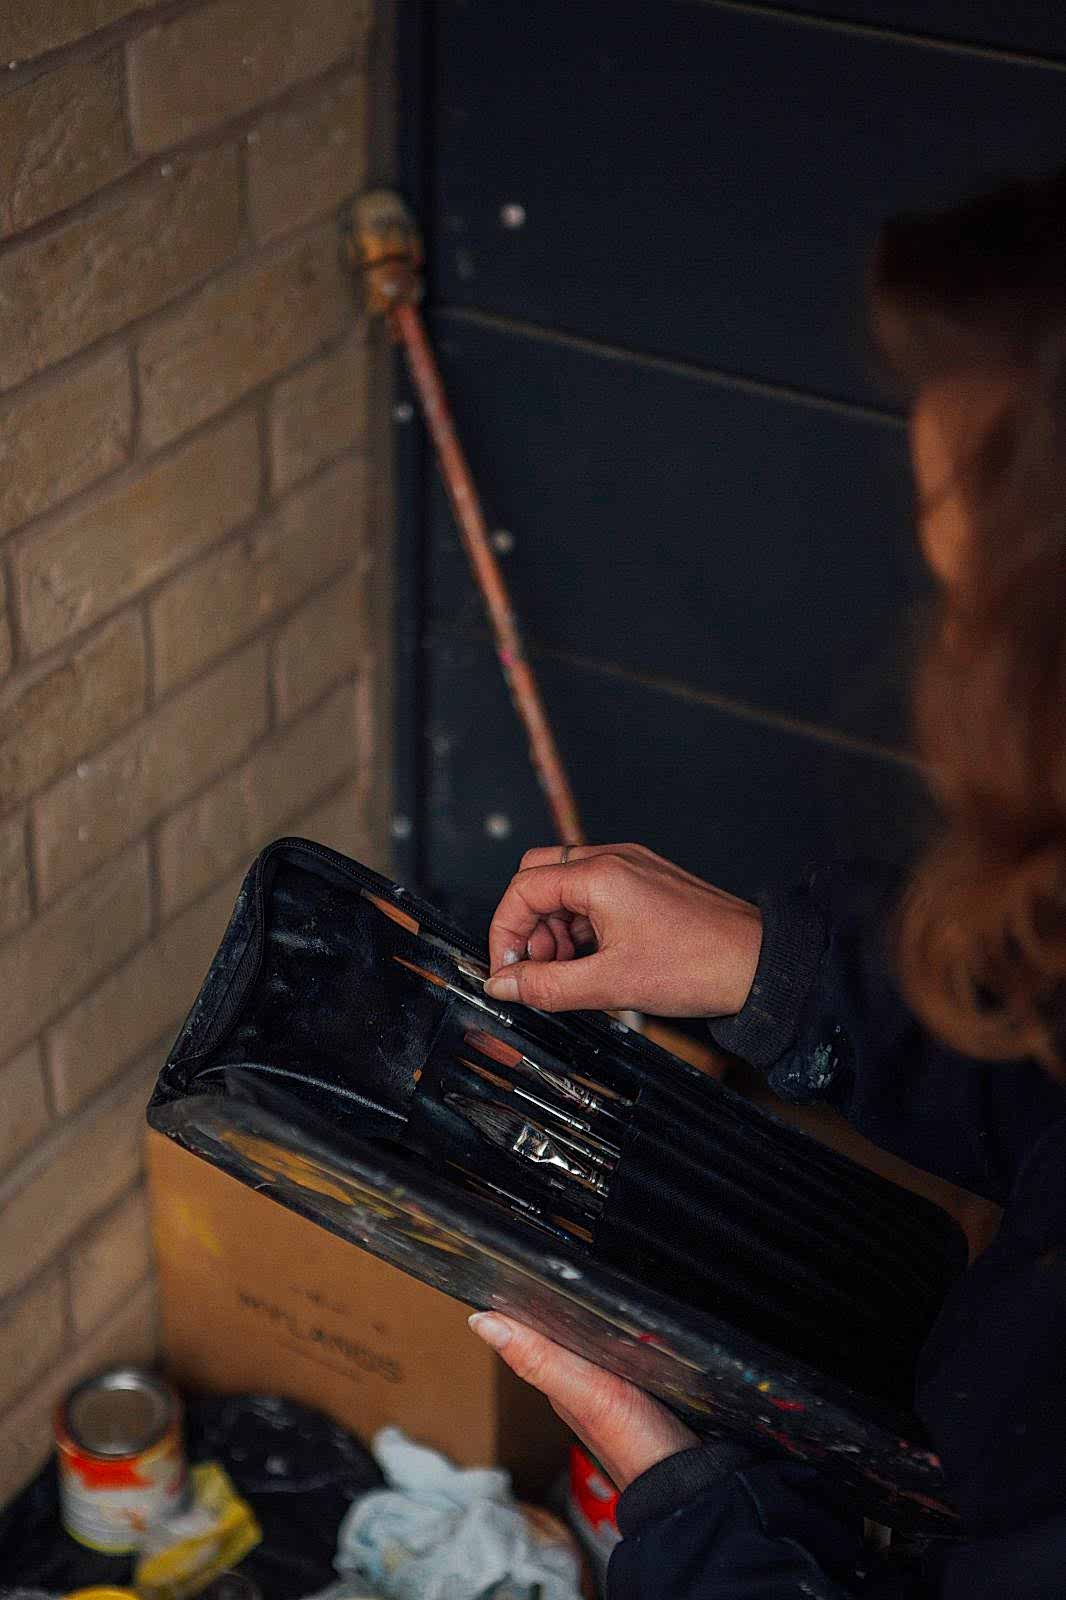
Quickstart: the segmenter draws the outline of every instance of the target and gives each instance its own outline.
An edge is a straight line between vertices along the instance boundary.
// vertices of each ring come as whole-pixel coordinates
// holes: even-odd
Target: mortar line
[[[15,401],[30,387],[62,382],[65,376],[80,363],[86,364],[127,343],[136,348],[142,335],[152,332],[169,320],[177,320],[211,284],[260,263],[265,263],[301,239],[309,239],[328,223],[336,223],[337,206],[318,212],[281,233],[247,248],[239,244],[236,250],[162,303],[99,335],[88,343],[58,357],[41,370],[29,373],[0,392],[0,410]],[[352,318],[341,334],[330,335],[328,342],[341,339],[352,327],[366,322],[365,313],[353,304],[351,308]]]
[[[271,374],[223,406],[160,445],[127,457],[96,479],[36,512],[0,535],[0,559],[16,545],[32,538],[46,523],[77,515],[82,508],[102,502],[108,494],[128,483],[134,484],[214,429],[220,430],[243,411],[253,416],[272,389],[322,360],[338,354],[350,332],[344,329],[340,335],[332,335],[299,358],[292,366]],[[284,487],[263,506],[268,511],[279,505],[297,489],[310,482],[323,468],[348,453],[367,454],[362,439],[356,439],[303,477]]]
[[[166,1049],[170,1028],[155,1036],[149,1046],[116,1072],[114,1076],[47,1130],[45,1135],[0,1176],[0,1212],[12,1196],[23,1191],[48,1165],[60,1146],[82,1128],[87,1128],[97,1121],[100,1112],[120,1100],[134,1078],[138,1067],[159,1048]],[[173,1026],[180,1027],[180,1017]]]
[[[155,697],[151,709],[143,709],[50,778],[0,812],[2,822],[37,795],[45,794],[83,762],[91,762],[173,699],[253,645],[269,638],[272,632],[280,629],[301,607],[322,596],[330,586],[340,581],[356,561],[340,566],[268,620],[263,627],[232,644],[197,667],[196,671]],[[232,543],[245,539],[262,521],[258,510],[222,535],[219,539],[133,596],[128,598],[76,635],[59,643],[27,665],[42,677],[63,667],[74,648],[80,652],[124,612],[144,606],[146,610],[157,594],[171,582]],[[365,456],[361,446],[351,446],[288,489],[283,497],[268,510],[268,517],[287,499],[307,489],[346,459],[359,460]]]
[[[49,913],[86,880],[119,860],[131,849],[143,843],[148,855],[149,925],[147,936],[107,972],[118,971],[202,898],[222,885],[227,873],[215,880],[206,891],[191,898],[169,914],[163,914],[161,887],[153,888],[152,873],[160,832],[165,825],[227,779],[239,773],[259,755],[282,743],[301,723],[317,715],[346,687],[354,688],[360,675],[358,669],[339,673],[305,706],[263,733],[170,806],[153,816],[136,833],[126,837],[105,856],[96,859],[37,908],[36,917]],[[265,633],[244,641],[211,665],[220,665],[258,644],[268,642]],[[84,995],[49,1020],[42,1033],[82,1002]],[[44,796],[76,769],[72,768],[37,793]],[[0,950],[8,940],[15,941],[25,930],[25,924],[0,940]],[[111,742],[117,743],[131,733],[146,719],[139,719]],[[277,632],[298,608],[293,608],[279,622]],[[318,804],[316,795],[304,809]],[[314,594],[317,599],[325,586]],[[106,753],[107,745],[98,754]]]
[[[96,189],[0,241],[0,259],[59,230],[85,220],[114,200],[121,202],[127,190],[132,196],[161,166],[181,162],[190,162],[233,146],[238,162],[249,132],[265,117],[285,112],[306,93],[311,97],[363,68],[356,57],[348,55],[312,77],[301,80],[242,113],[157,152],[146,154],[135,151],[132,165]],[[206,273],[207,278],[224,269],[230,262],[243,259],[255,248],[269,248],[310,224],[301,222],[262,241],[246,239],[242,230],[236,253]],[[337,214],[337,205],[315,215],[319,222]]]
[[[0,97],[66,66],[89,61],[120,48],[151,28],[168,24],[186,14],[206,9],[214,0],[165,0],[150,10],[133,10],[109,23],[28,57],[0,62]]]
[[[28,885],[30,908],[30,922],[40,914],[42,899],[36,864],[35,842],[36,831],[33,813],[33,800],[36,796],[32,795],[19,802],[25,806],[22,831],[23,837],[23,846]]]

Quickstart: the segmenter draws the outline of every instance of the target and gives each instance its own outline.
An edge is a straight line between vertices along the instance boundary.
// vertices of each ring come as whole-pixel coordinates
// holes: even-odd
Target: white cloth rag
[[[372,1449],[390,1487],[372,1491],[355,1502],[340,1525],[335,1566],[342,1575],[356,1574],[388,1600],[486,1600],[497,1593],[519,1600],[539,1594],[539,1600],[580,1600],[578,1563],[571,1550],[535,1537],[510,1495],[510,1474],[496,1469],[458,1469],[436,1452],[411,1441],[398,1428],[385,1427],[373,1438]]]

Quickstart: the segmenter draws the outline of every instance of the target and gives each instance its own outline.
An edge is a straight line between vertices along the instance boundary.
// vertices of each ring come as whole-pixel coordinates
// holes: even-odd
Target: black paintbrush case
[[[910,1410],[917,1356],[950,1287],[966,1266],[965,1240],[949,1216],[770,1116],[603,1013],[546,1014],[487,1001],[476,974],[484,949],[403,888],[323,846],[290,837],[263,850],[247,875],[223,941],[159,1078],[147,1115],[155,1130],[315,1222],[472,1306],[502,1308],[659,1396],[703,1433],[730,1433],[821,1466],[852,1486],[869,1515],[888,1525],[951,1534],[940,1468]],[[592,1177],[595,1187],[497,1146],[454,1104],[454,1095],[516,1115],[544,1131]],[[606,1112],[582,1107],[486,1052],[480,1032],[598,1096]]]

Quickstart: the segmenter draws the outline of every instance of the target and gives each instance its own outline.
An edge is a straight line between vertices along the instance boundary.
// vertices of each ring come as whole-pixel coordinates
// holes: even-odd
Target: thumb
[[[605,951],[567,961],[522,961],[502,969],[485,983],[485,994],[497,1000],[515,1002],[549,1012],[571,1010],[608,1008],[619,1003],[612,996],[618,985],[612,978],[613,961]]]

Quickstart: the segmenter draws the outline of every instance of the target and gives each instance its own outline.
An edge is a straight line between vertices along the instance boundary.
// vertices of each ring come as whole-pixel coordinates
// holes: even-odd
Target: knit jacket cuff
[[[812,986],[828,939],[824,918],[803,887],[761,896],[758,901],[763,917],[763,936],[756,973],[748,1000],[737,1015],[709,1020],[710,1033],[719,1047],[764,1070],[781,1057],[796,1036],[801,1013]]]
[[[721,1483],[734,1472],[753,1465],[766,1456],[748,1446],[724,1440],[712,1440],[665,1458],[635,1479],[621,1495],[616,1508],[616,1517],[620,1533],[626,1538],[633,1537],[647,1524],[664,1517]]]

